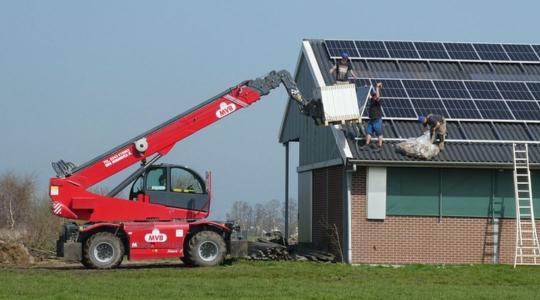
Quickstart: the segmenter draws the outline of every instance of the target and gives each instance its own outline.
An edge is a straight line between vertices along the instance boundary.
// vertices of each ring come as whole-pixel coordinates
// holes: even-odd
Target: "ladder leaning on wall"
[[[517,265],[540,265],[540,249],[535,222],[533,204],[530,169],[529,170],[528,148],[528,144],[517,144],[513,143],[514,176],[515,203],[516,219],[516,245],[514,263],[514,267]]]

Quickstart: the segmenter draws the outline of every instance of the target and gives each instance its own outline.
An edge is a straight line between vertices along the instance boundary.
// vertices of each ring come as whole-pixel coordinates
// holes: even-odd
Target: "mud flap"
[[[63,258],[65,261],[72,262],[80,262],[82,259],[82,244],[77,242],[67,242],[63,244],[64,255]]]
[[[66,223],[62,228],[59,238],[56,243],[56,251],[57,257],[62,258],[66,260],[73,261],[81,261],[82,253],[82,247],[81,243],[77,242],[79,233],[77,224],[73,223]]]

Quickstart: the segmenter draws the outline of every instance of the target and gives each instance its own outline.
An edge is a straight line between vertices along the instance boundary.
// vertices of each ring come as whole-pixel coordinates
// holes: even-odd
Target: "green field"
[[[302,262],[235,262],[230,265],[213,268],[186,268],[179,264],[132,265],[109,271],[89,270],[72,267],[0,268],[0,299],[20,298],[83,299],[93,298],[106,299],[154,299],[158,298],[181,299],[258,299],[284,298],[291,299],[387,299],[402,298],[419,299],[434,298],[457,299],[540,299],[540,267],[520,267],[514,270],[511,266],[491,265],[457,266],[416,266],[392,267],[356,266]]]

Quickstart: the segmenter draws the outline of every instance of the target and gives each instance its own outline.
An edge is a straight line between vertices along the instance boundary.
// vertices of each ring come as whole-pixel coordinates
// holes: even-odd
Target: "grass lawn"
[[[404,298],[419,299],[434,298],[457,299],[540,299],[540,267],[523,267],[514,269],[510,266],[499,265],[449,266],[426,266],[412,265],[397,268],[302,262],[255,262],[239,261],[226,266],[211,268],[186,268],[179,264],[132,265],[109,271],[87,270],[76,267],[0,268],[0,299],[20,298],[37,299],[47,298],[58,299],[135,299],[139,298],[152,299],[160,298],[179,299],[217,299],[221,298],[236,299],[269,299],[276,298],[299,299],[385,299]]]

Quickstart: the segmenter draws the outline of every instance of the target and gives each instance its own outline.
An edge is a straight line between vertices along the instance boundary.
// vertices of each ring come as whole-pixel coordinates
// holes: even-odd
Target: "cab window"
[[[140,176],[134,183],[132,186],[130,193],[130,198],[131,200],[135,200],[138,194],[143,192],[143,176]]]
[[[171,168],[171,189],[173,192],[186,193],[202,194],[205,192],[199,178],[192,173],[184,169],[180,168]]]
[[[166,191],[167,189],[167,180],[166,169],[164,168],[158,168],[150,170],[147,174],[146,179],[146,190],[149,191]]]

